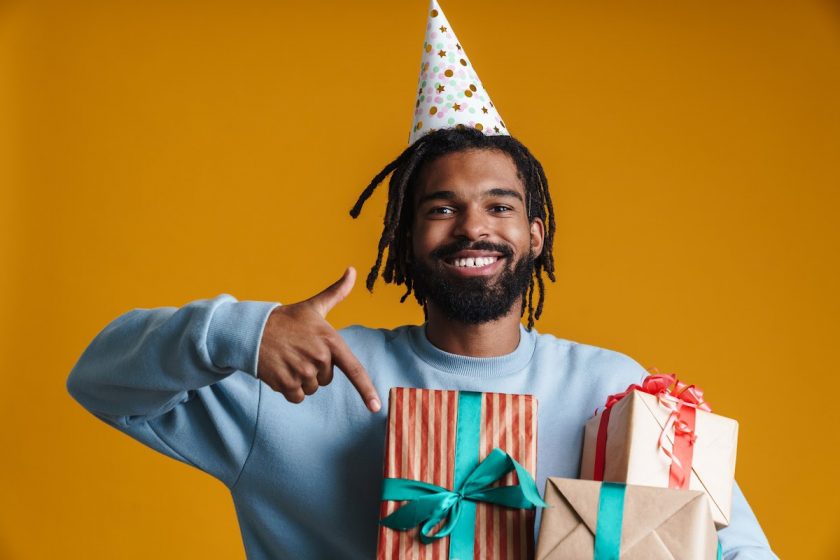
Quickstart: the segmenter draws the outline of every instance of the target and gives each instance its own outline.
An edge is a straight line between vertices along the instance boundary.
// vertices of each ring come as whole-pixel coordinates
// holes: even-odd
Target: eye
[[[505,205],[494,205],[491,207],[491,211],[495,213],[504,213],[512,211],[513,209],[512,207]]]
[[[448,215],[454,213],[454,209],[450,207],[442,206],[440,207],[434,207],[429,210],[429,214],[436,215]]]

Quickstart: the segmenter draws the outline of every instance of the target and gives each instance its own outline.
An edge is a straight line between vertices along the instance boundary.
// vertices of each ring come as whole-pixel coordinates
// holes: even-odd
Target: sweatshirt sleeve
[[[275,303],[237,301],[230,296],[222,295],[213,299],[196,301],[181,308],[137,309],[119,317],[99,333],[84,352],[71,372],[67,382],[68,391],[80,404],[97,417],[157,451],[203,470],[231,486],[235,483],[249,453],[256,429],[261,383],[256,377],[259,346],[265,323]]]
[[[718,535],[723,553],[723,560],[778,560],[777,556],[772,552],[770,545],[759,524],[737,483],[733,487],[733,498],[730,525],[718,531]]]

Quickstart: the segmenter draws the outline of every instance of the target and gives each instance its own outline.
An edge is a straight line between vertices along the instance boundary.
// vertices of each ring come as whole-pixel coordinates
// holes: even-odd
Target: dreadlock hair
[[[534,260],[533,273],[528,286],[522,295],[522,313],[528,310],[528,330],[532,329],[535,320],[541,317],[545,297],[544,272],[551,281],[555,281],[553,251],[552,247],[555,230],[554,211],[546,177],[540,163],[522,143],[510,136],[488,136],[477,130],[462,126],[433,131],[418,139],[376,175],[360,195],[350,214],[354,218],[358,217],[364,204],[390,173],[388,198],[383,229],[378,245],[377,258],[367,277],[366,286],[371,293],[383,263],[383,255],[387,252],[382,277],[385,282],[406,286],[406,291],[400,301],[404,301],[413,291],[418,303],[425,308],[425,295],[415,289],[409,261],[411,250],[410,234],[413,218],[413,194],[420,172],[424,166],[447,154],[472,150],[494,150],[503,152],[511,157],[526,188],[528,222],[540,217],[546,226],[543,251]],[[534,290],[538,290],[538,302],[534,309]]]

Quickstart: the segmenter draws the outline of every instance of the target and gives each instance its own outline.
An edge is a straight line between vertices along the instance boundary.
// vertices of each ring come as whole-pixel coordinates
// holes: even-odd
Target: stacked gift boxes
[[[631,385],[625,392],[608,397],[605,409],[585,423],[580,477],[585,480],[548,479],[545,499],[553,507],[544,512],[537,548],[537,560],[589,558],[666,559],[715,559],[721,553],[716,531],[729,523],[735,464],[738,424],[733,420],[712,414],[699,389],[683,384],[672,375],[650,375],[639,385]]]
[[[442,559],[530,559],[536,554],[537,560],[586,558],[669,559],[713,559],[720,556],[716,530],[729,523],[738,423],[711,413],[698,389],[681,383],[673,376],[653,375],[622,393],[610,397],[604,410],[586,423],[580,480],[548,478],[544,503],[535,487],[537,403],[533,396],[399,388],[390,391],[378,560],[426,558]],[[536,548],[533,543],[535,507],[546,507]]]
[[[703,491],[707,494],[715,523],[719,529],[729,525],[736,456],[738,425],[736,421],[712,413],[702,397],[702,392],[680,383],[674,376],[651,375],[640,386],[633,386],[624,393],[608,399],[608,407],[586,423],[581,468],[581,478],[662,487]]]

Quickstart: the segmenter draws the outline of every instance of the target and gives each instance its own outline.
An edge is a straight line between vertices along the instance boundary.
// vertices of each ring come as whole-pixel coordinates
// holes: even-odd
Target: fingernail
[[[375,398],[374,398],[369,401],[368,405],[370,410],[375,413],[380,411],[379,410],[381,409],[381,404],[379,400]]]

